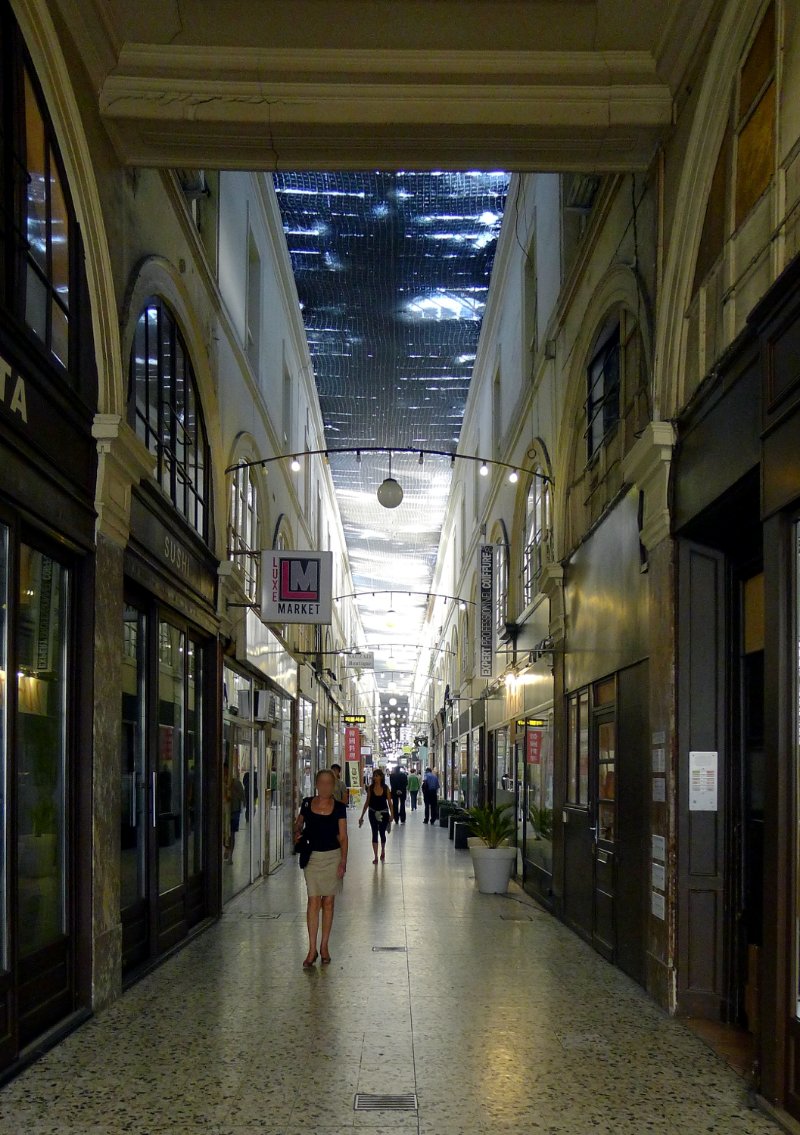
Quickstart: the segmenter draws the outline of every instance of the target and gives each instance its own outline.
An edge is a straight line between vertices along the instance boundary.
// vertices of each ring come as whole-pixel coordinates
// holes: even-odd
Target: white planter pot
[[[516,861],[517,853],[516,848],[512,847],[491,848],[481,845],[469,847],[478,888],[481,893],[505,893]]]

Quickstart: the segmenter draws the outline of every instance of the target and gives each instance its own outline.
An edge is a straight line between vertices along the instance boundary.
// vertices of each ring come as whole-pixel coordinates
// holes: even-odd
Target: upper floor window
[[[254,602],[258,599],[260,551],[261,545],[257,486],[253,469],[241,466],[233,471],[231,487],[229,534],[229,554],[242,580],[246,594]]]
[[[498,638],[504,640],[508,634],[506,629],[508,606],[508,545],[506,540],[500,537],[495,546],[495,621]]]
[[[740,70],[735,114],[736,150],[735,222],[738,227],[770,184],[775,172],[776,102],[775,66],[776,62],[776,29],[775,4],[771,3],[767,10],[753,42]]]
[[[79,229],[70,196],[55,131],[19,28],[8,3],[0,6],[0,148],[0,302],[5,314],[28,332],[28,342],[89,405],[96,405],[96,374],[91,337],[91,324]]]
[[[64,368],[69,367],[70,335],[70,275],[71,227],[62,178],[52,133],[48,128],[29,71],[25,69],[24,75],[26,187],[25,194],[25,321]]]
[[[550,486],[543,473],[541,466],[537,465],[529,489],[526,502],[525,535],[522,564],[523,604],[526,608],[533,600],[538,591],[540,579],[544,568],[549,559],[550,531]]]
[[[618,422],[620,411],[620,327],[617,321],[614,326],[601,337],[600,344],[589,364],[587,374],[587,438],[588,456],[590,460],[602,445],[606,437]]]
[[[131,357],[129,417],[137,433],[157,459],[156,477],[178,511],[205,540],[209,537],[210,513],[207,499],[210,489],[210,455],[194,373],[183,338],[171,311],[156,297],[149,299],[137,321]]]

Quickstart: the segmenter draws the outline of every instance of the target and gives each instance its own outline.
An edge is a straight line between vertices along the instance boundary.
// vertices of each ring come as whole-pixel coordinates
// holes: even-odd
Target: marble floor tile
[[[0,1091],[0,1135],[372,1135],[696,1135],[701,1132],[770,1135],[778,1130],[768,1118],[748,1107],[744,1083],[697,1036],[664,1015],[645,993],[514,886],[507,896],[482,896],[475,889],[469,857],[455,850],[444,829],[422,825],[416,816],[390,838],[386,864],[373,869],[368,846],[354,836],[345,891],[337,902],[330,967],[303,971],[305,896],[302,875],[293,861],[233,900],[215,925]],[[354,1112],[354,1093],[417,1093],[418,1111]]]

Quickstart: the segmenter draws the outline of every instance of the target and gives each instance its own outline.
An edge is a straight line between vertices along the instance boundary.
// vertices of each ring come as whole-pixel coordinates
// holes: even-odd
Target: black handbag
[[[294,852],[298,857],[298,862],[301,869],[305,868],[308,864],[312,853],[312,849],[310,841],[304,830],[300,837],[294,844]],[[304,799],[301,805],[301,814],[306,815],[308,809],[309,803],[308,799]]]

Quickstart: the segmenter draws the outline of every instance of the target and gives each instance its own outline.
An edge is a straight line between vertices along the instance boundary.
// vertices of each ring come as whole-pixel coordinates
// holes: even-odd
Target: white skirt
[[[304,872],[309,897],[323,896],[334,896],[340,894],[342,890],[342,880],[338,875],[338,868],[341,861],[341,852],[338,848],[330,851],[313,851]]]

